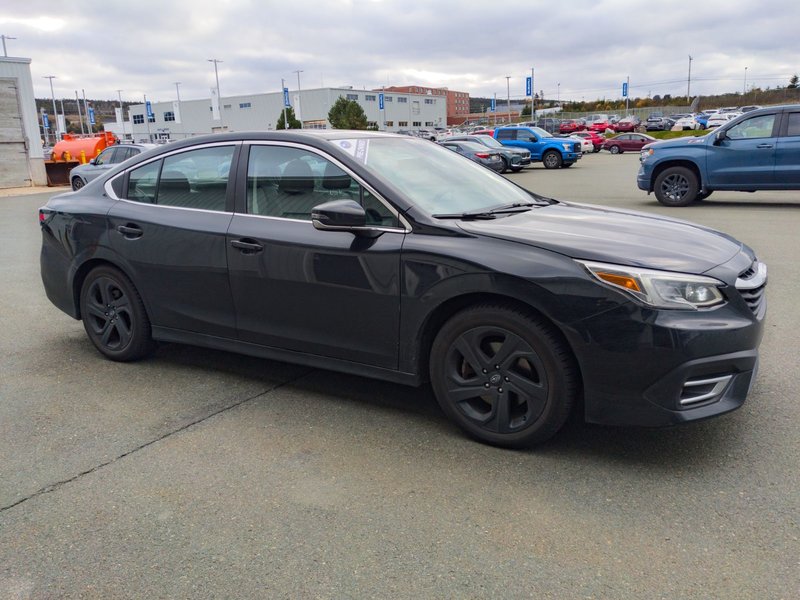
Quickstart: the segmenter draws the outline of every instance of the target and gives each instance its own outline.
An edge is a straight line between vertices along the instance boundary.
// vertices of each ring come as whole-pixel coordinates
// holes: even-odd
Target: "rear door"
[[[112,246],[123,259],[129,274],[146,303],[153,326],[222,337],[236,338],[235,317],[229,282],[225,236],[232,218],[233,186],[228,186],[229,174],[240,146],[233,143],[221,143],[175,152],[132,169],[124,176],[122,199],[114,205],[108,215]]]
[[[777,141],[775,176],[776,189],[798,189],[800,185],[800,111],[787,112],[783,116],[783,123],[781,127],[781,133]]]
[[[771,113],[754,116],[740,121],[735,125],[726,129],[725,137],[716,143],[708,145],[707,164],[709,183],[714,189],[767,189],[775,186],[775,174],[777,137],[780,120],[780,113]]]

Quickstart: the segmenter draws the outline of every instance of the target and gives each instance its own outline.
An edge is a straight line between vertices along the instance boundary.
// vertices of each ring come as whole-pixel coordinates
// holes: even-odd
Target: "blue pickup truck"
[[[566,168],[571,166],[582,157],[580,142],[569,138],[559,138],[538,127],[514,127],[510,126],[494,129],[493,137],[506,146],[523,148],[530,151],[532,162],[541,161],[546,169]]]
[[[748,112],[700,138],[688,137],[648,144],[641,151],[637,183],[641,190],[654,193],[659,202],[666,206],[685,206],[708,197],[714,191],[800,190],[800,105],[770,107]]]

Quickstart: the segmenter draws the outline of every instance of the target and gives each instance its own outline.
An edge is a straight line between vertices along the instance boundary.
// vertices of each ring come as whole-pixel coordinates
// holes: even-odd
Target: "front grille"
[[[574,152],[580,152],[581,145],[578,143],[576,144],[574,144]]]
[[[740,274],[736,281],[735,286],[751,310],[755,314],[759,314],[765,301],[765,291],[767,280],[767,268],[765,264],[758,261],[754,261],[751,266]]]

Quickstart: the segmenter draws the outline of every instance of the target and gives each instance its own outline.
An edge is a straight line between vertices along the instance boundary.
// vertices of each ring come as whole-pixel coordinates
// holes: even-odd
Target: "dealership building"
[[[393,132],[398,130],[443,127],[447,125],[447,97],[426,93],[393,92],[377,90],[358,90],[348,87],[288,91],[286,95],[281,92],[223,97],[217,102],[214,90],[210,99],[143,103],[129,106],[127,120],[120,122],[119,108],[116,122],[107,122],[104,127],[121,138],[140,142],[181,139],[202,134],[231,131],[274,130],[286,101],[294,108],[296,118],[308,129],[324,129],[332,127],[326,117],[339,97],[355,101],[363,108],[369,124],[381,130]]]

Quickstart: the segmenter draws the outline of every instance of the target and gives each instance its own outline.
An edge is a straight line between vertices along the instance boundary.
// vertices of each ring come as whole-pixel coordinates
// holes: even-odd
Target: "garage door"
[[[30,186],[30,176],[28,158],[23,134],[21,117],[16,84],[16,80],[4,78],[0,80],[0,188]]]

